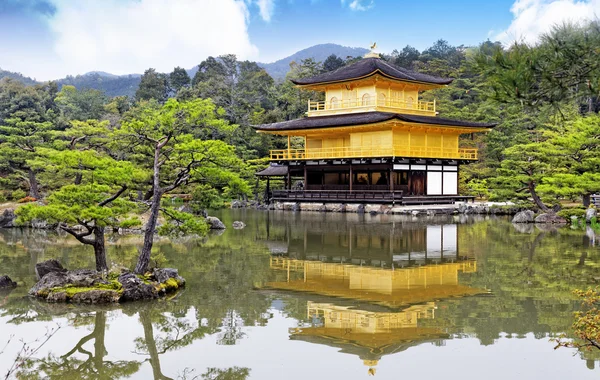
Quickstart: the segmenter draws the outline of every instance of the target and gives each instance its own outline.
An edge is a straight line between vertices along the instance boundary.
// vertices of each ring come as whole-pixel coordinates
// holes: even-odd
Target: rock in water
[[[212,229],[226,229],[226,227],[219,219],[215,217],[210,216],[206,218],[206,222],[209,224],[209,228]]]
[[[16,287],[17,285],[15,282],[10,279],[10,277],[6,276],[0,276],[0,289],[11,289]]]
[[[534,221],[534,212],[530,210],[526,210],[517,213],[512,220],[512,223],[533,223]]]
[[[185,279],[178,275],[178,270],[173,268],[164,268],[160,269],[154,269],[153,274],[154,277],[158,283],[164,283],[171,279],[175,279],[178,283],[185,284]]]
[[[589,223],[591,222],[592,218],[596,218],[597,216],[597,210],[594,208],[588,208],[586,211],[586,216],[585,214],[586,220],[586,222]]]
[[[244,223],[240,221],[234,221],[233,224],[233,228],[236,229],[242,229],[246,226],[245,223]]]
[[[60,271],[50,272],[46,274],[30,289],[29,293],[30,295],[45,298],[49,295],[54,288],[61,288],[69,285],[69,286],[82,288],[91,287],[101,284],[108,284],[102,277],[101,273],[90,270],[75,270],[73,271]]]
[[[123,290],[120,301],[135,301],[153,299],[158,297],[158,290],[153,286],[149,284],[145,284],[140,278],[138,278],[135,274],[129,273],[119,276],[118,281],[122,284]]]
[[[535,223],[548,224],[566,224],[567,220],[553,213],[544,213],[546,214],[541,214],[535,218]]]
[[[117,291],[113,290],[107,290],[97,289],[75,294],[72,298],[72,302],[76,303],[95,304],[102,304],[113,303],[118,302],[121,297]]]
[[[55,259],[51,259],[44,262],[37,263],[35,267],[36,276],[38,281],[43,278],[47,274],[53,272],[64,272],[68,271]]]
[[[0,228],[10,228],[15,227],[15,223],[16,217],[14,210],[15,209],[5,209],[1,215],[0,216]]]

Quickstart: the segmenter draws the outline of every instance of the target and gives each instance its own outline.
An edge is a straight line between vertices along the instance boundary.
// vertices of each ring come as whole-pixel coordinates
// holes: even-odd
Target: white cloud
[[[374,0],[341,0],[342,5],[344,6],[347,4],[349,9],[353,10],[354,11],[365,11],[372,8],[374,5]]]
[[[244,59],[256,59],[259,51],[251,42],[247,30],[249,15],[247,5],[243,0],[100,0],[52,0],[56,6],[56,13],[48,18],[49,27],[53,34],[55,56],[50,59],[21,62],[20,71],[41,80],[54,79],[70,74],[81,74],[89,71],[100,70],[117,74],[140,73],[152,66],[161,72],[170,72],[176,65],[188,68],[195,66],[208,56],[233,53]]]
[[[275,0],[256,0],[256,3],[259,8],[260,14],[262,19],[267,22],[271,22],[270,21],[273,15],[275,8]]]
[[[567,22],[578,22],[595,18],[600,12],[600,0],[516,0],[510,9],[514,17],[512,22],[507,29],[495,35],[495,39],[507,44],[516,40],[531,43],[535,43],[540,35],[548,31],[555,25]]]

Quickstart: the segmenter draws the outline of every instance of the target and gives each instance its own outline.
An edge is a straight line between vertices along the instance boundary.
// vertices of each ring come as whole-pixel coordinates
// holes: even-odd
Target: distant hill
[[[26,77],[22,75],[21,74],[3,70],[0,67],[0,79],[7,77],[10,78],[17,80],[25,84],[26,85],[33,85],[37,83],[36,81],[28,77]]]
[[[102,91],[109,97],[126,95],[133,98],[140,82],[141,75],[137,74],[123,75],[119,76],[101,71],[93,71],[83,75],[71,76],[56,80],[59,86],[68,85],[72,85],[79,89],[94,89]],[[369,51],[363,48],[355,48],[347,47],[335,44],[319,44],[300,51],[288,57],[284,58],[272,63],[259,63],[275,80],[283,80],[289,69],[289,64],[293,61],[299,62],[304,59],[312,58],[320,62],[324,61],[329,55],[334,54],[343,59],[350,57],[362,56]],[[20,81],[27,85],[33,85],[39,82],[18,73],[11,72],[0,69],[0,79],[4,77],[9,77]],[[197,66],[186,71],[192,79],[197,70]],[[153,63],[149,62],[148,66],[151,67]]]
[[[323,62],[326,58],[332,54],[334,54],[343,59],[350,57],[362,56],[369,52],[369,50],[364,48],[353,48],[329,43],[331,44],[321,44],[310,47],[297,52],[292,55],[272,63],[258,63],[275,79],[283,79],[289,70],[289,64],[293,61],[299,62],[304,59],[312,58],[318,62]]]
[[[65,78],[57,80],[59,87],[66,85],[72,85],[78,89],[94,89],[102,91],[108,96],[110,97],[126,95],[133,98],[139,85],[141,78],[141,74],[134,74],[118,76],[112,74],[101,72],[91,72],[83,75],[74,76],[68,76]]]

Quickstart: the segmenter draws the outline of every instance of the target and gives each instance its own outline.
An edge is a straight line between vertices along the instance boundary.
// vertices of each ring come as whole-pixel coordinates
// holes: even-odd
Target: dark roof
[[[279,165],[271,165],[265,169],[254,174],[257,176],[286,176],[288,173],[288,168],[287,166]]]
[[[254,126],[255,129],[265,131],[277,131],[292,130],[311,129],[327,127],[348,126],[352,126],[370,124],[392,120],[396,119],[400,121],[423,124],[431,124],[455,127],[492,128],[497,124],[481,123],[448,119],[432,116],[426,116],[379,112],[371,112],[355,113],[325,116],[308,117],[287,121],[277,123]]]
[[[355,63],[340,68],[334,71],[325,73],[311,77],[292,80],[293,83],[299,85],[307,85],[345,81],[369,76],[378,72],[385,76],[398,80],[444,85],[451,83],[452,79],[442,78],[416,72],[396,66],[379,58],[364,58]]]

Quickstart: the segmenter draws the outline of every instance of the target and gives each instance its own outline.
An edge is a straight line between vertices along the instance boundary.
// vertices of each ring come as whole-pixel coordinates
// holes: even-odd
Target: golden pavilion
[[[255,126],[258,132],[287,137],[287,149],[270,151],[271,166],[256,175],[266,177],[280,176],[285,178],[285,190],[272,192],[272,199],[276,201],[394,203],[400,204],[450,202],[467,199],[458,195],[458,176],[460,165],[478,160],[478,149],[461,147],[459,137],[463,135],[489,131],[494,125],[442,118],[437,116],[436,101],[428,102],[421,99],[422,92],[447,86],[452,80],[415,72],[393,65],[372,52],[362,59],[334,71],[291,81],[300,88],[324,93],[324,101],[308,101],[306,117],[294,120]],[[303,148],[292,148],[292,138],[301,138]],[[300,179],[301,186],[292,186],[292,178]]]

